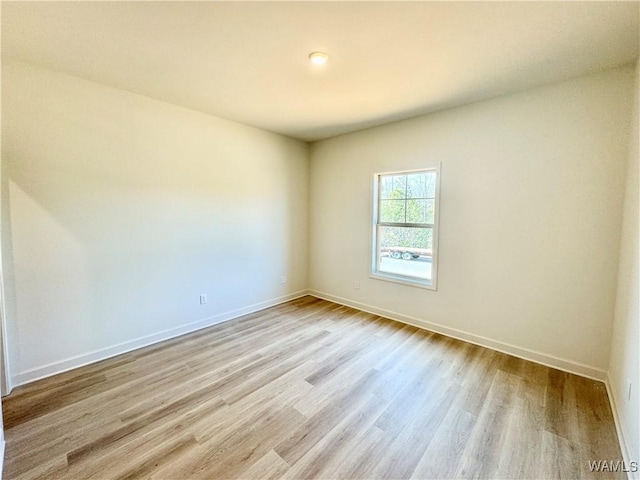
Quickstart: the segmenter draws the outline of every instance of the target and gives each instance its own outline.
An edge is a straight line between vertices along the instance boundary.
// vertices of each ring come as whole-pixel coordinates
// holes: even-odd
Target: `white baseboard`
[[[609,374],[607,373],[605,384],[611,408],[623,458],[625,465],[631,465],[631,461],[640,461],[640,459],[636,459],[632,458],[631,452],[622,424],[617,406],[618,402],[610,382]],[[640,471],[633,472],[629,471],[626,477],[630,480],[640,480]]]
[[[45,365],[25,371],[11,377],[10,384],[11,388],[28,383],[73,369],[103,360],[163,341],[234,319],[267,308],[299,298],[308,294],[308,290],[303,290],[234,310],[205,318],[201,320],[118,344],[98,350]]]
[[[206,318],[201,320],[91,352],[28,370],[11,377],[11,386],[14,387],[112,357],[230,320],[301,297],[308,294],[323,299],[395,320],[404,323],[518,357],[564,371],[604,382],[606,378],[606,371],[591,366],[501,342],[477,335],[410,316],[372,306],[315,290],[302,290],[284,296]]]
[[[606,372],[602,369],[565,359],[494,340],[481,336],[395,312],[383,309],[311,289],[308,294],[316,297],[378,315],[420,328],[438,333],[520,358],[581,376],[604,382],[606,378]]]
[[[5,443],[4,437],[0,442],[0,480],[2,479],[3,474],[3,470],[4,458],[6,442]]]

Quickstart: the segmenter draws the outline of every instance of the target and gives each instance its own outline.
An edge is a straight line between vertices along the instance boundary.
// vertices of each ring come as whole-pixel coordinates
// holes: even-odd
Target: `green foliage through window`
[[[434,220],[436,172],[431,171],[400,175],[380,175],[380,186],[379,221],[383,223],[426,224],[433,224]]]

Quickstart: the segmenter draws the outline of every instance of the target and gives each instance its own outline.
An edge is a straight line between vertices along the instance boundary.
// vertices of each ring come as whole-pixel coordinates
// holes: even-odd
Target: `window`
[[[420,170],[378,174],[374,176],[373,260],[372,273],[373,277],[432,289],[436,288],[438,203],[439,185],[439,166]]]

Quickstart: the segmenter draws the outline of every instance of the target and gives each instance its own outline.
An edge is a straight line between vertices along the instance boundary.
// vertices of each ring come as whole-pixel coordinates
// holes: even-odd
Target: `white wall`
[[[2,153],[7,206],[5,218],[9,241],[4,253],[7,282],[12,285],[7,327],[11,347],[10,372],[15,384],[109,355],[291,297],[307,288],[308,200],[308,147],[306,143],[54,72],[19,63],[2,65]],[[199,293],[208,293],[208,305],[199,305]],[[288,284],[281,285],[281,275],[288,275]]]
[[[608,366],[613,315],[632,90],[633,68],[626,67],[350,134],[313,144],[311,152],[311,223],[310,288],[321,296],[386,314],[576,372],[603,378]],[[371,186],[373,172],[416,168],[433,161],[442,162],[438,291],[434,292],[370,278]],[[360,282],[360,290],[353,289],[356,279]]]
[[[5,310],[3,276],[2,258],[1,254],[2,250],[3,226],[0,220],[0,394],[5,395],[8,391],[8,385],[6,375],[5,354],[6,356],[5,341]],[[0,399],[0,480],[2,479],[5,447],[6,446],[2,412],[2,403]],[[1,216],[3,199],[1,194],[2,176],[2,170],[0,167],[0,214]],[[1,152],[2,137],[0,134],[0,150]],[[1,110],[1,96],[0,98],[0,112]]]
[[[617,412],[619,432],[627,451],[627,461],[640,462],[640,361],[639,352],[640,348],[639,307],[640,299],[639,242],[639,205],[640,199],[639,186],[640,172],[639,161],[640,125],[638,120],[640,105],[640,60],[636,65],[634,112],[632,120],[622,233],[619,264],[618,283],[609,374],[610,394]],[[631,399],[628,398],[628,381],[632,382]],[[636,473],[636,478],[640,478],[640,474]]]

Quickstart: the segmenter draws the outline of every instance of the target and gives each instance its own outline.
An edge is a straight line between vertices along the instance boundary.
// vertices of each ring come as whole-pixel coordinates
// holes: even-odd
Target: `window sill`
[[[409,286],[431,290],[437,290],[436,286],[429,280],[409,279],[411,278],[396,275],[376,272],[377,273],[370,273],[369,277],[375,279]]]

